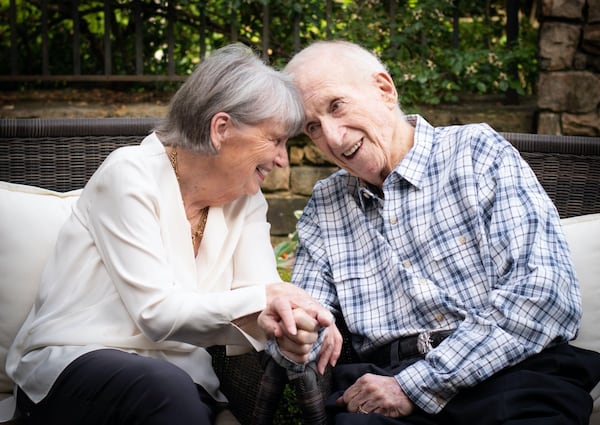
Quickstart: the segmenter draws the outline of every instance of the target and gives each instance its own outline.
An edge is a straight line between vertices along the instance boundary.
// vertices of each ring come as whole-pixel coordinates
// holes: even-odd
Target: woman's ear
[[[211,138],[211,142],[215,150],[219,151],[223,143],[227,137],[227,133],[231,124],[232,124],[230,115],[224,112],[218,112],[212,117],[211,122],[211,130],[210,134]]]

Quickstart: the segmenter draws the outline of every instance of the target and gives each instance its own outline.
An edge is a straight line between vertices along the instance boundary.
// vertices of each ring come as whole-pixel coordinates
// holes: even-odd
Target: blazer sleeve
[[[248,345],[248,337],[231,323],[233,319],[260,311],[267,301],[264,287],[255,285],[217,292],[206,292],[197,286],[196,277],[194,272],[176,273],[181,269],[193,269],[186,256],[168,250],[164,242],[164,230],[161,226],[161,216],[163,209],[160,186],[146,164],[124,155],[122,159],[106,163],[89,183],[87,189],[88,197],[87,212],[91,234],[107,270],[126,309],[138,328],[153,342],[178,341],[200,346],[221,345]]]

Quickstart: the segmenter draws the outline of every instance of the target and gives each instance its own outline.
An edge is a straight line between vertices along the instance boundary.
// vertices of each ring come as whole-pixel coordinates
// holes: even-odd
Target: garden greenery
[[[207,52],[233,41],[240,41],[262,51],[276,67],[283,66],[298,48],[318,39],[339,38],[357,42],[378,54],[394,76],[403,106],[457,101],[461,94],[501,94],[511,89],[523,95],[532,93],[537,73],[537,29],[532,10],[533,0],[520,2],[519,39],[512,47],[507,41],[505,1],[470,2],[454,0],[325,0],[180,0],[171,3],[165,0],[108,0],[111,6],[109,25],[111,29],[111,73],[119,75],[134,75],[136,71],[136,16],[141,16],[143,74],[166,76],[170,68],[178,75],[188,75]],[[11,39],[16,40],[18,55],[18,74],[42,74],[43,42],[42,2],[33,0],[15,0],[16,32],[12,34],[10,24],[10,0],[0,0],[0,51],[4,60],[0,62],[0,75],[13,74],[10,61]],[[47,53],[50,75],[73,74],[73,1],[64,0],[46,3]],[[91,0],[79,3],[79,43],[81,74],[105,74],[104,15],[104,0]],[[147,83],[142,89],[173,89],[172,84]],[[453,17],[459,16],[456,33]],[[174,42],[169,44],[170,33]]]
[[[296,229],[293,233],[289,234],[287,239],[280,242],[275,245],[274,250],[278,270],[281,277],[284,281],[291,281],[291,272],[294,265],[295,253],[298,243],[298,234]],[[297,221],[302,214],[302,210],[297,210],[293,213]]]

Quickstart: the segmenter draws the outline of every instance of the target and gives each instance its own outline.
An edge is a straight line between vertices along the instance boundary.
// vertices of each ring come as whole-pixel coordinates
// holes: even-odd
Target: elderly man
[[[482,124],[434,128],[420,116],[405,116],[399,106],[394,82],[382,63],[362,47],[343,41],[317,42],[294,56],[284,71],[292,75],[302,95],[306,113],[305,133],[341,170],[317,184],[298,224],[299,246],[292,280],[345,320],[351,335],[352,344],[363,363],[339,365],[334,368],[334,390],[329,407],[338,424],[587,424],[593,406],[589,391],[600,378],[600,354],[567,345],[577,332],[582,312],[579,288],[555,207],[518,151],[489,126]],[[320,371],[337,361],[341,340],[338,329],[329,326],[314,349]]]

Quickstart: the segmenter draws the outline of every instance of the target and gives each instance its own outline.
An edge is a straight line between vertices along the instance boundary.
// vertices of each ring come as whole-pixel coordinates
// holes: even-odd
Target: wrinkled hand
[[[283,335],[294,336],[297,334],[298,330],[293,310],[297,309],[301,309],[316,321],[319,327],[325,327],[330,326],[334,321],[331,313],[304,290],[294,285],[287,283],[275,283],[266,286],[267,301],[267,305],[258,318],[258,324],[263,330],[269,338],[275,337],[280,339]]]
[[[351,386],[343,394],[336,402],[340,406],[345,406],[349,412],[358,413],[376,413],[390,417],[399,417],[406,416],[412,413],[414,409],[414,405],[404,392],[394,377],[385,376],[370,374],[366,374],[361,377]]]
[[[281,352],[291,360],[301,364],[307,362],[313,345],[317,340],[320,327],[316,319],[301,309],[297,308],[292,310],[297,329],[297,332],[294,336],[289,334],[282,328],[282,336],[277,339],[277,343]],[[283,323],[280,322],[280,326],[284,326]]]
[[[277,343],[281,352],[289,358],[299,363],[305,363],[308,359],[313,344],[317,341],[320,328],[316,320],[299,309],[295,309],[293,314],[299,314],[300,310],[305,316],[301,324],[297,319],[298,335],[294,336],[286,333],[277,338]],[[334,322],[324,330],[322,345],[318,354],[317,367],[319,373],[324,374],[327,365],[335,366],[340,356],[343,340],[342,336]],[[293,357],[294,354],[299,355],[297,358]],[[300,328],[304,329],[301,332]]]
[[[323,375],[328,364],[333,367],[335,366],[340,356],[343,342],[342,336],[335,323],[326,328],[321,349],[318,356],[317,365],[317,369],[320,374]]]

